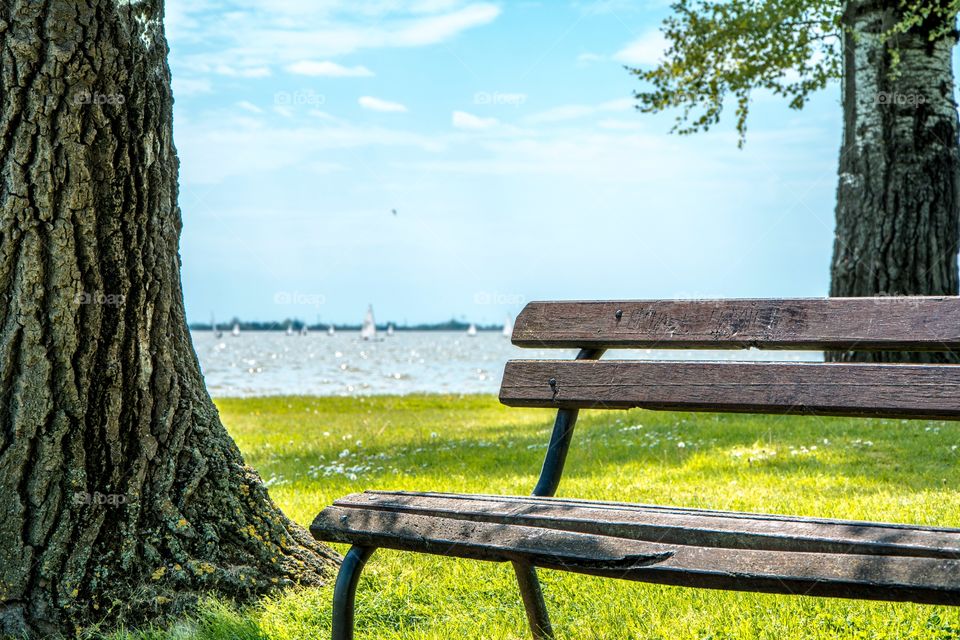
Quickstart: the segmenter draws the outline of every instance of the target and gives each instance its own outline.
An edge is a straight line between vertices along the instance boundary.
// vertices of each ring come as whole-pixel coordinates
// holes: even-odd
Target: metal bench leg
[[[345,556],[338,574],[335,585],[333,604],[332,640],[353,640],[354,634],[354,610],[356,589],[361,572],[366,562],[376,549],[372,547],[353,546]]]
[[[577,409],[562,409],[558,411],[550,441],[539,479],[533,492],[534,496],[553,496],[558,488],[579,413]],[[535,568],[529,564],[514,562],[514,567],[527,616],[534,640],[553,640],[554,636],[540,585]],[[603,354],[605,349],[582,349],[577,356],[577,360],[598,360]]]
[[[553,640],[554,636],[535,567],[527,563],[514,562],[513,564],[521,595],[527,615],[528,621],[534,640]]]

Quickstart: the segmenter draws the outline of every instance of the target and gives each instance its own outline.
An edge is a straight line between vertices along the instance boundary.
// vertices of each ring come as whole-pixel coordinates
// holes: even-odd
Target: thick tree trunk
[[[177,200],[177,160],[172,139],[172,100],[160,0],[8,0],[0,5],[0,103],[0,435],[0,633],[44,637],[71,634],[97,620],[138,622],[189,607],[203,591],[248,598],[285,584],[320,584],[334,564],[334,556],[275,508],[256,473],[245,465],[206,392],[185,322],[179,273],[178,241],[181,224]]]
[[[960,152],[958,148],[958,116],[954,93],[952,51],[956,41],[955,33],[932,42],[928,36],[935,25],[921,25],[890,42],[881,35],[897,22],[897,0],[849,0],[845,16],[844,78],[843,101],[845,122],[840,161],[836,227],[831,289],[831,296],[917,295],[955,295],[958,291],[958,256],[960,201]],[[830,355],[832,359],[870,361],[920,360],[925,359],[955,361],[952,354],[853,353]],[[892,69],[891,44],[899,50],[899,64]]]

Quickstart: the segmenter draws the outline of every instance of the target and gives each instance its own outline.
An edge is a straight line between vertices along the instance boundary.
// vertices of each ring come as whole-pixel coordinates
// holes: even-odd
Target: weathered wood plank
[[[368,490],[364,492],[346,496],[344,500],[363,495],[448,497],[453,496],[465,501],[485,501],[492,500],[517,503],[525,503],[538,500],[549,500],[551,504],[556,504],[571,508],[586,506],[599,508],[636,509],[696,514],[706,514],[735,519],[750,519],[791,522],[802,522],[858,526],[865,525],[890,529],[906,529],[946,533],[950,534],[960,532],[957,528],[857,520],[849,520],[801,516],[718,510],[599,500],[589,500],[565,497],[512,496],[487,494],[455,494],[438,492],[390,491]]]
[[[687,348],[735,349],[744,348],[815,350],[929,350],[940,351],[960,349],[960,297],[882,297],[874,298],[596,301],[592,302],[530,302],[517,318],[514,327],[513,344],[523,347],[606,348]]]
[[[922,557],[736,549],[685,544],[667,544],[591,535],[531,527],[350,507],[331,507],[320,513],[310,530],[320,540],[495,561],[520,559],[542,567],[609,577],[682,586],[762,592],[960,605],[960,560]]]
[[[662,545],[675,551],[674,556],[657,565],[635,569],[620,575],[605,571],[584,571],[591,574],[679,586],[772,593],[955,605],[960,604],[960,560],[888,556],[803,553]]]
[[[938,529],[876,523],[781,517],[625,504],[608,504],[589,501],[571,501],[555,498],[486,496],[432,493],[396,492],[367,492],[347,496],[336,501],[338,507],[364,509],[545,528],[661,543],[732,548],[865,555],[892,555],[955,559],[960,558],[960,529]]]
[[[602,361],[559,361],[525,360],[507,362],[500,392],[500,401],[509,406],[582,408],[625,408],[640,407],[650,409],[763,413],[801,413],[828,415],[960,419],[960,365],[942,365],[702,362]]]
[[[660,548],[653,549],[646,543],[612,537],[490,522],[464,520],[377,510],[345,508],[332,505],[318,514],[310,528],[312,535],[319,540],[414,551],[492,561],[521,561],[544,567],[576,571],[580,568],[603,569],[622,571],[661,561],[673,554],[671,550]]]

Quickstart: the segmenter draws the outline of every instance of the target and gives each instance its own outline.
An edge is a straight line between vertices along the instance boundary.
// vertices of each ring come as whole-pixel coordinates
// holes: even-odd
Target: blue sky
[[[175,99],[175,139],[180,155],[183,276],[188,318],[302,319],[357,323],[371,302],[380,321],[417,322],[457,318],[496,323],[534,299],[826,295],[832,244],[836,165],[841,132],[838,86],[823,92],[802,112],[792,111],[774,97],[756,93],[746,148],[739,151],[729,122],[709,134],[687,137],[667,135],[674,115],[643,115],[632,110],[631,92],[641,86],[622,66],[654,64],[663,46],[656,28],[670,9],[667,2],[408,0],[168,0],[166,21]]]

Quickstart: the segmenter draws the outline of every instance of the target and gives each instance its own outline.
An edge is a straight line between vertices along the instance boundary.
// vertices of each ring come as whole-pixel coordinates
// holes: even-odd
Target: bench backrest
[[[685,362],[621,360],[591,361],[606,349],[627,348],[683,349],[745,349],[937,351],[960,351],[960,297],[885,297],[809,299],[563,302],[530,302],[516,320],[512,340],[517,347],[583,348],[580,360],[514,360],[507,362],[500,393],[501,402],[511,406],[567,408],[632,408],[769,413],[804,413],[831,415],[960,419],[960,365],[749,362]]]

